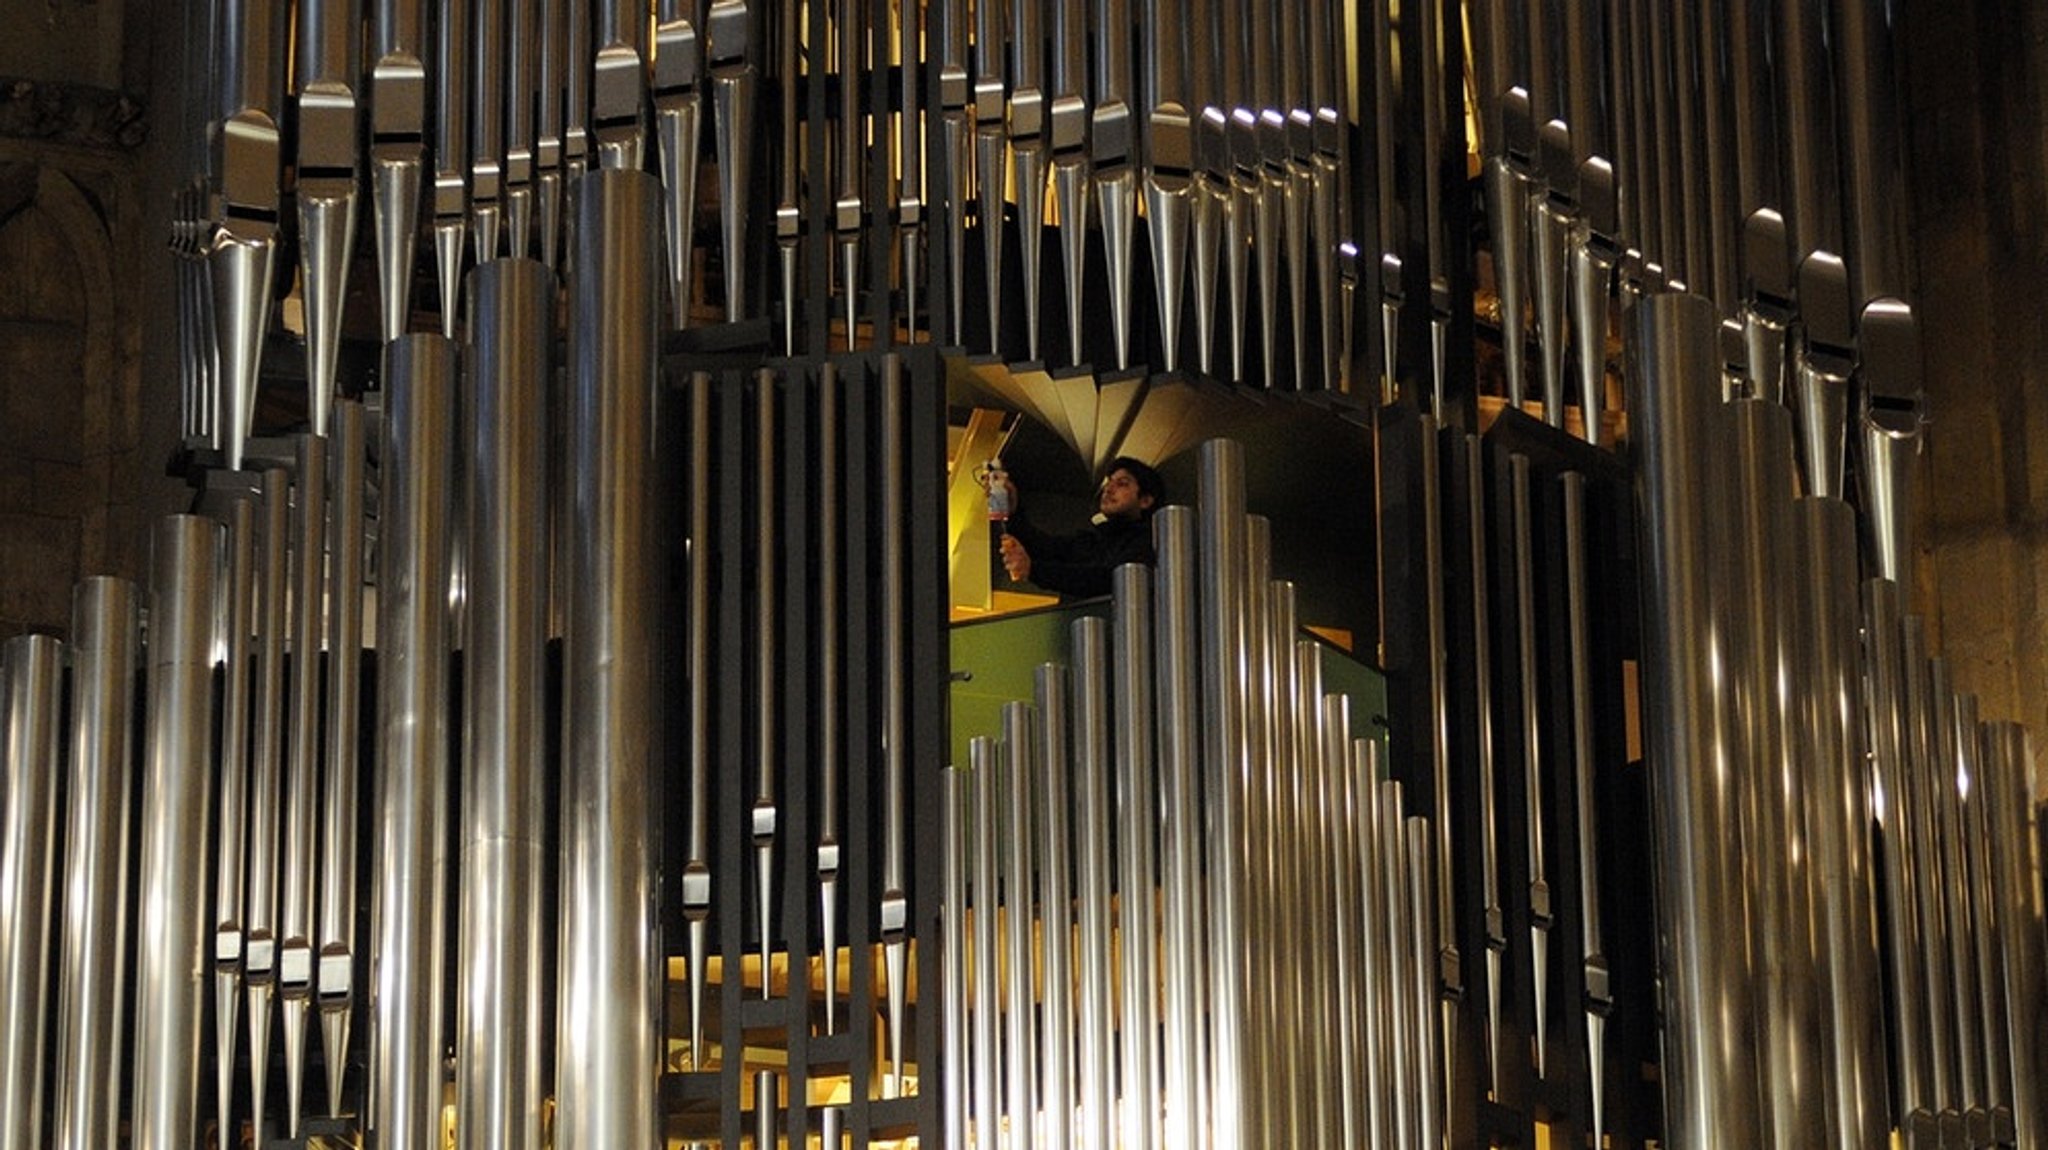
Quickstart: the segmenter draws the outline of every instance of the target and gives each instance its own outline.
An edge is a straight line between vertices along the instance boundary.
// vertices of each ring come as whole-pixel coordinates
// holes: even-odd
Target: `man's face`
[[[1100,489],[1098,511],[1106,518],[1136,518],[1152,506],[1152,496],[1141,493],[1137,480],[1125,469],[1119,468],[1105,478]]]

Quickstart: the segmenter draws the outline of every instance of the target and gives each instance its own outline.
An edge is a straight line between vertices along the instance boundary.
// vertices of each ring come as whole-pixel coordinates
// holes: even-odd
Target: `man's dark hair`
[[[1120,469],[1126,471],[1136,483],[1141,494],[1152,498],[1154,509],[1165,503],[1165,488],[1162,478],[1153,467],[1134,458],[1121,456],[1110,461],[1102,473],[1105,479]]]

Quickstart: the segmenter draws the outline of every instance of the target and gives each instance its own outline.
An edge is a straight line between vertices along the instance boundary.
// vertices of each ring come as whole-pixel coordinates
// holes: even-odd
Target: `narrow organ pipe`
[[[656,541],[647,493],[655,479],[653,420],[658,371],[660,181],[645,172],[602,169],[580,180],[571,299],[567,474],[572,477],[564,672],[562,828],[556,1143],[563,1150],[645,1150],[659,1141],[656,1085],[661,1064],[657,1022],[660,984],[653,917],[652,826],[656,710],[653,698]]]
[[[138,884],[139,923],[132,1078],[131,1138],[138,1150],[184,1150],[195,1131],[206,908],[191,874],[192,860],[201,857],[211,819],[208,767],[212,754],[212,655],[216,623],[217,563],[224,529],[208,519],[181,515],[161,519],[153,536],[153,547]]]
[[[463,413],[469,477],[468,637],[465,645],[459,931],[460,980],[456,1053],[459,1129],[463,1145],[478,1150],[538,1148],[542,1130],[541,1002],[545,785],[546,524],[546,391],[553,296],[553,276],[539,260],[505,259],[483,263],[471,273],[467,293],[475,358]]]
[[[74,593],[68,793],[58,1012],[54,1144],[60,1150],[94,1150],[113,1145],[119,1124],[121,1035],[126,1033],[124,979],[127,950],[134,692],[141,655],[139,627],[140,590],[127,580],[95,576],[80,583]]]
[[[0,909],[0,1037],[0,1123],[0,1144],[25,1147],[41,1145],[47,1120],[43,1103],[51,1012],[48,995],[58,797],[63,647],[49,636],[23,635],[7,640],[0,652],[0,706],[5,708],[0,733]],[[195,966],[189,1011],[194,1055],[198,1044],[198,982]],[[205,908],[190,886],[183,894],[203,918]],[[195,762],[193,769],[204,797],[205,774]],[[197,959],[198,933],[192,939]]]

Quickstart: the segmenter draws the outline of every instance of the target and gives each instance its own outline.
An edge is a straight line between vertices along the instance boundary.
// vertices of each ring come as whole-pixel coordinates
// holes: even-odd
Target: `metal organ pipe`
[[[643,497],[654,478],[653,421],[657,368],[660,184],[646,173],[603,169],[579,181],[571,289],[570,382],[567,471],[573,481],[564,672],[561,892],[556,1139],[563,1150],[615,1150],[655,1146],[658,1136],[655,1086],[660,1060],[656,1029],[659,982],[654,950],[650,821],[657,713],[652,696],[655,544],[650,503]]]
[[[0,932],[0,1062],[9,1068],[0,1078],[0,1141],[10,1146],[40,1145],[47,1121],[42,1095],[49,1062],[45,1054],[51,1013],[48,995],[58,797],[63,647],[55,638],[24,634],[5,641],[0,656],[0,784],[5,806],[0,806]],[[198,983],[194,980],[189,1014],[195,1055],[198,1042]],[[184,892],[198,907],[195,891]],[[192,934],[196,959],[198,934]]]
[[[386,346],[386,403],[381,460],[378,626],[377,881],[372,951],[373,1013],[370,1102],[381,1145],[400,1150],[438,1146],[441,1090],[446,829],[450,804],[448,687],[450,546],[456,423],[457,346],[443,337],[411,334]]]
[[[123,977],[127,951],[133,733],[134,690],[141,659],[139,588],[124,579],[97,577],[80,582],[73,595],[71,708],[69,718],[68,820],[65,833],[64,888],[57,1010],[55,1104],[52,1138],[57,1150],[93,1150],[113,1144],[119,1126],[120,1036],[126,1032]]]
[[[545,864],[545,765],[546,525],[549,519],[545,461],[547,372],[554,279],[538,260],[506,259],[486,262],[471,272],[467,292],[474,351],[473,379],[465,397],[463,441],[469,454],[468,640],[465,646],[459,930],[460,980],[456,1050],[459,1132],[464,1146],[476,1148],[538,1148],[542,1132],[541,983],[544,961],[541,895]]]
[[[212,757],[211,691],[212,657],[216,625],[217,565],[224,529],[208,519],[181,515],[159,521],[153,539],[138,889],[139,921],[133,1057],[131,1136],[138,1150],[179,1150],[190,1145],[195,1124],[206,908],[190,876],[191,860],[200,858],[210,822],[210,790],[206,767]]]
[[[361,650],[363,634],[364,523],[367,461],[366,414],[360,402],[345,399],[335,404],[330,444],[333,454],[328,595],[330,610],[326,771],[320,850],[317,947],[317,992],[326,1065],[329,1114],[340,1115],[347,1046],[355,1003],[356,862],[360,813]]]

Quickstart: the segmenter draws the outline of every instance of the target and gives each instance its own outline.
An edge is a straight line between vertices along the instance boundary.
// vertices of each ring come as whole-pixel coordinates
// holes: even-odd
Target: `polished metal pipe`
[[[1570,741],[1579,850],[1576,858],[1580,929],[1579,951],[1582,964],[1592,1139],[1598,1146],[1606,1132],[1607,1022],[1614,1005],[1609,962],[1605,952],[1599,881],[1599,833],[1595,791],[1597,767],[1589,569],[1592,562],[1587,529],[1588,503],[1585,476],[1569,471],[1561,477],[1564,560],[1571,728]]]
[[[462,440],[470,475],[468,595],[461,778],[456,1071],[458,1126],[463,1147],[538,1149],[542,1125],[542,889],[546,860],[546,527],[550,519],[546,486],[547,391],[554,279],[538,260],[499,259],[477,266],[466,285],[474,353],[471,384],[464,395]]]
[[[379,287],[379,332],[386,343],[402,336],[408,323],[424,159],[425,113],[428,104],[424,4],[423,0],[374,0],[367,50],[367,93],[370,103],[368,156]]]
[[[400,1150],[423,1150],[439,1145],[443,1046],[441,1033],[446,885],[446,832],[450,801],[448,686],[449,602],[458,348],[440,336],[410,335],[385,346],[386,405],[380,454],[378,612],[376,902],[372,942],[373,1002],[370,1103],[381,1145]]]
[[[1394,1144],[1394,1120],[1400,1086],[1390,1005],[1397,956],[1382,942],[1387,928],[1385,867],[1381,825],[1381,746],[1375,739],[1354,738],[1353,796],[1349,809],[1355,828],[1352,920],[1354,928],[1352,953],[1356,956],[1359,1018],[1353,1090],[1359,1094],[1362,1127],[1359,1145],[1385,1150]]]
[[[1005,1107],[1012,1146],[1032,1146],[1039,1107],[1037,1089],[1040,1061],[1035,1036],[1034,978],[1039,966],[1033,926],[1034,821],[1031,772],[1039,767],[1038,724],[1030,703],[1010,702],[1002,708],[1002,739],[999,768],[1004,810],[1000,836],[1007,849],[1002,853],[998,880],[1002,888],[1004,946],[1007,960],[1002,971]]]
[[[817,467],[823,491],[828,493],[817,517],[820,562],[814,588],[818,617],[819,783],[815,797],[818,831],[816,858],[824,971],[824,1032],[835,1034],[841,912],[837,893],[841,858],[840,823],[844,735],[840,720],[842,711],[843,605],[840,570],[842,511],[832,494],[845,490],[841,477],[841,410],[843,386],[836,365],[828,362],[821,369],[817,398],[819,450]]]
[[[317,934],[317,985],[327,1077],[329,1113],[338,1116],[354,1002],[357,836],[361,805],[359,794],[361,701],[360,692],[365,541],[364,537],[367,455],[366,413],[359,401],[343,400],[336,403],[330,445],[333,453],[328,604],[330,611],[326,773],[322,821]]]
[[[722,247],[727,319],[733,322],[747,317],[748,305],[746,285],[748,215],[753,186],[751,176],[757,77],[758,25],[748,0],[711,0],[706,21],[706,54],[712,81],[715,143],[719,169]]]
[[[755,1071],[754,1080],[754,1118],[753,1144],[758,1150],[773,1150],[777,1143],[779,1100],[778,1075],[772,1068]]]
[[[0,782],[6,801],[0,812],[0,940],[0,1061],[10,1068],[0,1079],[0,1143],[10,1146],[40,1146],[46,1125],[43,1090],[48,1066],[50,940],[56,890],[54,870],[59,789],[63,683],[63,644],[48,636],[21,635],[7,640],[0,652],[0,693],[4,693],[4,722],[0,724]],[[190,1009],[193,1054],[198,1048],[198,983],[195,964]],[[205,915],[194,890],[187,890],[199,914]],[[203,801],[204,769],[195,769]],[[192,937],[195,961],[199,950],[199,934]]]
[[[1297,730],[1295,752],[1290,761],[1289,811],[1283,814],[1297,849],[1292,884],[1306,919],[1294,943],[1307,951],[1299,966],[1304,976],[1295,1027],[1301,1032],[1312,1083],[1311,1108],[1306,1125],[1307,1144],[1325,1147],[1356,1144],[1340,1141],[1344,1117],[1341,1049],[1336,1045],[1342,1032],[1341,1012],[1334,996],[1341,983],[1334,961],[1333,861],[1330,856],[1329,800],[1326,790],[1331,774],[1341,769],[1341,754],[1330,755],[1330,703],[1322,689],[1320,652],[1313,640],[1293,640],[1295,629],[1290,609],[1286,631],[1289,640],[1275,656],[1293,664],[1291,685]],[[1348,706],[1339,696],[1337,721],[1348,727]]]
[[[1310,795],[1327,872],[1325,906],[1330,916],[1329,937],[1324,950],[1328,982],[1324,990],[1330,1029],[1325,1044],[1337,1093],[1324,1123],[1336,1146],[1366,1147],[1363,1089],[1359,1089],[1365,1064],[1359,1054],[1362,1041],[1362,987],[1358,977],[1356,817],[1356,772],[1348,697],[1332,693],[1321,698],[1322,773],[1319,789]],[[1303,658],[1320,660],[1320,650],[1312,640],[1302,640]]]
[[[1383,1043],[1392,1064],[1391,1105],[1383,1112],[1382,1127],[1392,1134],[1382,1145],[1392,1148],[1426,1145],[1419,1141],[1432,1078],[1422,1047],[1426,1030],[1435,1024],[1432,1015],[1417,1003],[1432,1003],[1438,994],[1426,967],[1417,969],[1418,958],[1426,962],[1429,956],[1410,942],[1416,924],[1405,921],[1414,879],[1406,864],[1403,783],[1389,778],[1378,783],[1377,827],[1378,877],[1382,893],[1374,945],[1389,958],[1381,1006],[1386,1028]]]
[[[1790,413],[1778,402],[1746,398],[1730,404],[1735,430],[1736,537],[1742,541],[1736,582],[1723,626],[1730,637],[1737,745],[1747,750],[1732,766],[1746,774],[1746,811],[1756,848],[1748,853],[1743,873],[1750,896],[1751,943],[1762,1044],[1762,1098],[1772,1144],[1785,1147],[1814,1146],[1827,1142],[1826,1072],[1818,991],[1824,963],[1817,944],[1807,798],[1811,759],[1800,741],[1810,728],[1786,715],[1788,687],[1797,683],[1790,637],[1796,621],[1780,604],[1785,586],[1792,582],[1791,497],[1794,471]]]
[[[1963,767],[1957,732],[1959,704],[1944,657],[1935,656],[1929,659],[1929,685],[1933,707],[1928,714],[1926,776],[1934,814],[1934,868],[1940,893],[1938,935],[1946,978],[1941,990],[1947,997],[1953,1024],[1954,1109],[1965,1126],[1966,1140],[1981,1146],[1988,1138],[1988,1113],[1982,1108],[1983,1070],[1982,1033],[1971,941],[1966,935],[1971,926],[1958,780]]]
[[[1423,674],[1425,685],[1426,760],[1431,789],[1432,828],[1437,837],[1436,864],[1440,873],[1451,874],[1454,845],[1450,804],[1449,697],[1441,447],[1438,419],[1425,413],[1418,420],[1422,495],[1424,631]],[[1438,887],[1432,913],[1437,942],[1437,958],[1430,968],[1435,971],[1442,1004],[1441,1023],[1446,1033],[1454,1032],[1459,1001],[1463,995],[1462,965],[1448,881]],[[1432,1069],[1415,1067],[1416,1080],[1435,1080]],[[1412,1114],[1408,1132],[1418,1131],[1421,1114]],[[1410,1051],[1420,1051],[1423,1039],[1412,1035]]]
[[[1164,1063],[1163,1147],[1193,1146],[1208,1128],[1208,1051],[1202,1039],[1204,921],[1201,804],[1199,786],[1201,719],[1198,708],[1196,617],[1196,511],[1172,505],[1153,516],[1157,558],[1153,662],[1156,673],[1159,766],[1161,927],[1159,976],[1164,1001],[1160,1032]]]
[[[1280,645],[1272,638],[1282,606],[1275,598],[1267,560],[1270,523],[1262,516],[1247,516],[1245,739],[1248,765],[1241,831],[1248,861],[1244,875],[1242,935],[1247,989],[1245,1031],[1252,1043],[1245,1057],[1250,1078],[1244,1085],[1248,1127],[1266,1140],[1296,1144],[1304,1138],[1313,1107],[1314,1080],[1298,1021],[1308,974],[1303,968],[1304,949],[1297,926],[1298,841],[1287,835],[1292,792],[1289,771],[1297,759],[1298,735],[1293,693],[1291,653],[1284,666],[1275,666]]]
[[[660,1060],[657,1026],[660,984],[652,916],[652,827],[656,706],[653,697],[656,542],[647,491],[655,476],[653,423],[658,374],[659,181],[646,173],[611,169],[589,173],[579,182],[569,355],[571,396],[566,440],[576,526],[571,532],[564,665],[561,911],[556,1140],[566,1150],[649,1146],[659,1137],[655,1089]]]
[[[1985,944],[1979,933],[1982,921],[1976,905],[1971,860],[1975,851],[1967,806],[1979,767],[1977,741],[1979,721],[1977,696],[1957,691],[1951,695],[1950,727],[1941,733],[1947,750],[1939,781],[1943,787],[1943,861],[1949,877],[1948,928],[1951,959],[1957,976],[1953,984],[1959,1022],[1958,1051],[1963,1071],[1965,1114],[1969,1138],[1979,1146],[1992,1144],[1991,1072],[1987,1036],[1991,1021],[1980,980],[1978,950]]]
[[[128,913],[134,698],[141,653],[139,625],[140,591],[131,581],[95,576],[79,582],[73,593],[71,694],[63,881],[52,1144],[58,1150],[97,1150],[114,1145],[119,1126],[121,1037],[126,1031],[123,978],[130,927]],[[250,513],[235,515],[243,537],[233,553],[248,556]],[[233,980],[216,1008],[233,1009]],[[250,564],[243,561],[239,568],[246,593]],[[234,1033],[232,1015],[224,1033],[231,1047]],[[240,905],[239,870],[231,905]],[[232,1082],[232,1065],[222,1071],[222,1080]]]
[[[1007,752],[992,738],[980,735],[970,739],[972,854],[969,882],[972,905],[969,942],[971,1010],[972,1132],[976,1148],[992,1148],[998,1144],[1002,1107],[998,1092],[1001,1032],[998,939],[999,870],[997,843],[1000,832],[998,816],[999,762],[1006,762]]]
[[[1917,539],[1914,528],[1919,462],[1926,436],[1916,413],[1909,411],[1865,410],[1859,421],[1862,456],[1860,460],[1872,560],[1877,574],[1905,587],[1912,586]]]
[[[303,435],[296,438],[296,505],[293,523],[290,748],[285,791],[285,853],[279,926],[278,981],[283,1007],[288,1133],[297,1136],[303,1080],[306,1024],[313,991],[314,963],[315,836],[320,790],[321,643],[324,634],[327,441],[322,436]]]
[[[1637,517],[1642,568],[1645,734],[1660,855],[1659,908],[1663,976],[1666,1131],[1676,1148],[1758,1144],[1760,1135],[1751,978],[1742,924],[1740,781],[1723,766],[1729,702],[1709,671],[1728,662],[1715,626],[1711,580],[1713,533],[1702,520],[1698,492],[1717,489],[1721,481],[1715,457],[1724,417],[1714,404],[1719,387],[1718,320],[1712,303],[1703,296],[1673,293],[1645,297],[1635,305],[1628,348]]]
[[[1119,720],[1115,736],[1116,894],[1119,967],[1118,1066],[1116,1079],[1123,1086],[1119,1143],[1126,1150],[1150,1150],[1163,1145],[1160,1104],[1161,1061],[1159,1043],[1160,928],[1157,913],[1160,889],[1158,834],[1161,821],[1153,666],[1153,573],[1145,564],[1125,564],[1112,571],[1112,636],[1113,698]]]
[[[2026,728],[2012,722],[1993,722],[1985,726],[1986,757],[1985,800],[1993,826],[1995,892],[1999,908],[2005,914],[2003,969],[2007,1002],[2012,1012],[2010,1030],[2013,1085],[2012,1107],[2016,1146],[2048,1145],[2048,940],[2041,896],[2042,869],[2037,822],[2039,815],[2029,777],[2033,771],[2033,748]]]
[[[687,804],[681,900],[686,929],[688,995],[687,1030],[690,1069],[705,1070],[705,997],[708,991],[709,923],[713,895],[711,813],[714,797],[712,774],[714,762],[712,656],[714,621],[712,602],[712,462],[716,440],[712,420],[713,376],[699,370],[691,376],[688,393],[691,446],[688,487],[687,540],[687,663],[688,701]],[[836,954],[827,946],[827,1016],[829,1020],[836,978]]]
[[[1417,1040],[1413,1053],[1418,1088],[1413,1103],[1416,1119],[1413,1146],[1450,1148],[1452,1116],[1447,1105],[1453,1057],[1445,1048],[1455,1032],[1441,1027],[1441,1011],[1433,1001],[1437,988],[1429,971],[1430,951],[1435,940],[1427,925],[1439,884],[1448,884],[1450,876],[1437,874],[1433,865],[1434,837],[1424,816],[1410,816],[1403,820],[1402,847],[1407,890],[1407,921],[1411,925],[1407,942],[1412,951],[1410,970],[1415,977],[1410,990]]]
[[[1988,1112],[1991,1141],[2006,1145],[2014,1142],[2011,1014],[2003,967],[2008,928],[2006,911],[1999,905],[1994,868],[2000,848],[1991,838],[1992,819],[1988,810],[1989,774],[1997,768],[1983,726],[1977,722],[1974,697],[1970,697],[1972,714],[1959,717],[1959,737],[1970,760],[1967,791],[1963,796],[1963,812],[1968,850],[1970,897],[1974,919],[1971,931],[1982,1015],[1986,1073],[1984,1102]]]
[[[973,815],[968,800],[973,776],[960,766],[950,766],[941,773],[944,787],[943,804],[940,919],[943,932],[941,939],[941,1033],[943,1045],[943,1146],[948,1150],[965,1150],[968,1144],[970,1101],[966,1089],[971,1053],[967,1037],[967,944],[969,933],[967,918],[967,825]],[[978,758],[982,751],[971,747],[970,754]]]
[[[478,265],[499,257],[502,217],[505,92],[509,78],[505,53],[507,19],[513,6],[506,0],[474,0],[474,17],[470,24],[472,84],[470,168],[472,249]]]
[[[1201,770],[1205,839],[1209,846],[1209,1000],[1212,1071],[1208,1089],[1215,1108],[1210,1129],[1220,1150],[1252,1145],[1243,1123],[1243,1007],[1247,993],[1241,948],[1240,913],[1245,866],[1240,830],[1247,760],[1242,662],[1246,645],[1243,447],[1232,439],[1207,440],[1198,450],[1199,547],[1201,570],[1207,574],[1200,597],[1203,738]]]
[[[289,474],[282,468],[271,468],[263,474],[258,578],[260,586],[256,632],[259,640],[252,762],[247,800],[247,884],[244,903],[243,982],[247,994],[251,1112],[260,1123],[265,1107],[277,956],[278,887],[282,880],[279,819],[286,749],[284,661],[289,617],[287,604],[289,512]]]
[[[907,557],[905,526],[912,516],[907,485],[908,464],[905,448],[907,379],[900,353],[883,356],[880,405],[882,466],[880,565],[883,674],[882,887],[878,924],[884,959],[886,1026],[891,1073],[883,1083],[885,1097],[901,1096],[905,1073],[905,1032],[908,989],[909,883],[908,879],[909,729]]]
[[[1112,898],[1115,888],[1110,848],[1111,812],[1108,791],[1112,770],[1109,728],[1109,623],[1094,617],[1076,620],[1072,630],[1074,671],[1072,760],[1075,800],[1078,920],[1077,1041],[1078,1097],[1076,1145],[1109,1150],[1116,1145],[1114,1101],[1115,1029],[1112,995]],[[1126,825],[1126,834],[1143,833],[1144,822]]]
[[[435,23],[433,64],[429,71],[433,87],[431,216],[435,266],[438,284],[442,334],[452,339],[457,335],[458,305],[469,204],[470,29],[472,6],[479,0],[443,0]]]
[[[1934,1110],[1932,1072],[1927,1045],[1927,1010],[1922,972],[1925,960],[1916,908],[1922,874],[1912,862],[1915,810],[1910,800],[1910,770],[1903,706],[1903,672],[1900,659],[1900,588],[1892,580],[1874,577],[1863,583],[1863,685],[1871,764],[1872,808],[1883,840],[1881,881],[1887,913],[1881,920],[1891,973],[1888,1026],[1895,1079],[1893,1122],[1900,1128],[1913,1130]]]
[[[191,873],[193,859],[202,859],[210,818],[211,707],[218,563],[224,528],[202,517],[179,515],[160,519],[153,534],[137,906],[148,909],[138,917],[137,959],[130,1137],[137,1150],[180,1150],[191,1145],[195,1131],[207,908]],[[10,1008],[7,1018],[24,1017]]]
[[[693,287],[691,268],[697,203],[702,111],[703,47],[695,4],[678,0],[662,0],[653,33],[652,96],[659,168],[664,188],[664,249],[668,263],[670,326],[688,327]],[[794,85],[793,62],[785,61],[785,85]],[[785,111],[784,136],[789,137],[794,107]]]
[[[216,840],[214,966],[217,1111],[224,1118],[219,1124],[219,1146],[225,1150],[232,1134],[230,1121],[236,1068],[234,1055],[239,1015],[244,919],[243,907],[248,809],[250,710],[250,665],[255,593],[255,500],[239,497],[230,504],[221,604],[223,686],[219,796],[219,829]],[[105,642],[108,628],[122,625],[103,618],[85,619],[84,584],[74,598],[75,628],[94,625]],[[98,733],[74,719],[74,746],[85,747]],[[125,799],[119,845],[113,858],[122,863],[125,886]],[[58,1137],[61,1145],[83,1138],[85,1128],[76,1124]],[[74,856],[75,874],[87,875],[92,862]],[[135,650],[129,649],[128,678],[133,678]],[[113,1127],[107,1125],[98,1145],[111,1141]],[[81,780],[81,785],[101,787],[105,780]],[[135,611],[133,588],[125,610]],[[118,766],[124,777],[128,769],[125,757]],[[132,630],[139,622],[132,616],[125,625]],[[132,636],[125,641],[131,649],[140,640]]]
[[[1856,524],[1853,509],[1838,499],[1807,497],[1793,502],[1793,536],[1798,568],[1794,643],[1797,649],[1795,730],[1806,730],[1811,802],[1808,813],[1814,891],[1818,905],[1825,999],[1830,1144],[1860,1150],[1881,1150],[1887,1143],[1885,1038],[1880,1018],[1870,1005],[1882,1001],[1870,791],[1859,667]]]
[[[1946,889],[1940,854],[1940,815],[1935,786],[1936,709],[1942,702],[1934,694],[1924,619],[1908,614],[1900,622],[1900,654],[1903,686],[1901,709],[1906,768],[1904,801],[1908,804],[1908,863],[1918,874],[1913,912],[1917,919],[1922,961],[1919,967],[1926,1024],[1926,1048],[1930,1065],[1934,1116],[1944,1139],[1959,1136],[1958,1077],[1956,1030],[1951,986],[1954,975],[1948,960],[1944,903]]]
[[[1073,1146],[1071,1133],[1075,1087],[1073,1059],[1072,896],[1070,834],[1071,807],[1068,678],[1065,666],[1048,662],[1035,669],[1035,755],[1031,765],[1038,777],[1029,781],[1039,789],[1034,831],[1038,904],[1035,919],[1039,943],[1040,1121],[1046,1145]],[[1019,871],[1028,883],[1032,872]]]
[[[754,789],[749,814],[749,833],[755,859],[755,906],[759,927],[758,952],[762,973],[760,996],[764,1001],[771,997],[769,972],[776,929],[774,894],[779,813],[777,803],[777,705],[779,698],[777,645],[778,571],[775,555],[780,521],[776,507],[779,454],[776,450],[776,379],[773,370],[763,369],[754,374],[755,419],[754,488],[755,563],[750,577],[754,615],[751,641],[754,678]],[[885,735],[885,747],[893,750],[897,739]]]

